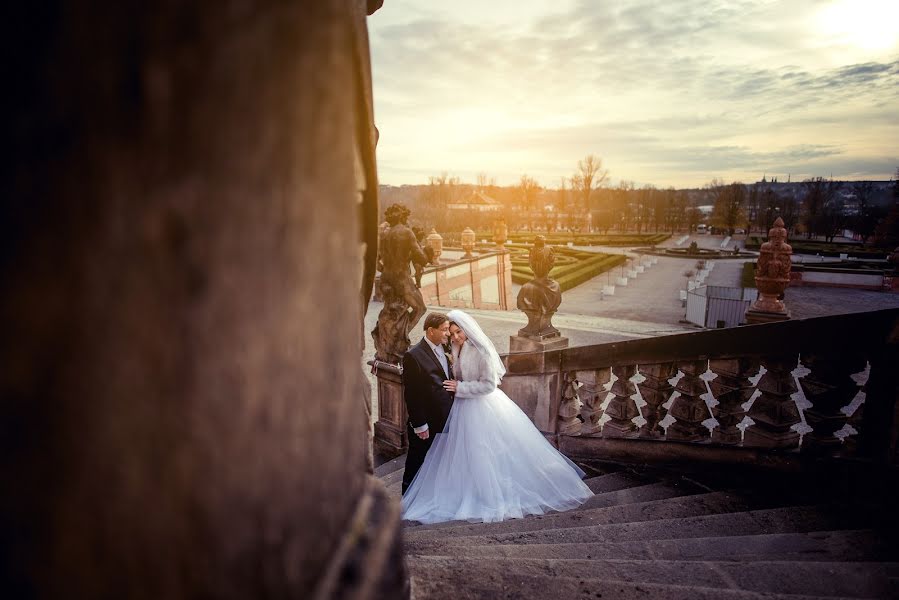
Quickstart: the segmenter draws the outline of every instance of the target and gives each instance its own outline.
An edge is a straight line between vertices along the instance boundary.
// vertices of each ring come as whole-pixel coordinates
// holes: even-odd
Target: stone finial
[[[555,262],[555,255],[552,247],[546,245],[544,236],[537,235],[529,254],[529,265],[534,274],[534,278],[529,282],[523,285],[518,295],[517,305],[529,318],[528,326],[518,333],[522,336],[528,336],[553,337],[559,335],[559,331],[552,326],[551,319],[561,302],[561,290],[558,282],[550,278],[549,274]]]
[[[517,307],[528,316],[528,325],[520,330],[517,336],[513,336],[510,345],[510,351],[530,350],[532,345],[528,340],[539,342],[542,349],[548,349],[547,343],[561,347],[567,346],[568,341],[552,324],[551,319],[561,303],[562,293],[558,282],[548,276],[555,262],[555,255],[552,247],[546,245],[544,236],[537,234],[529,254],[529,265],[534,274],[534,278],[522,286],[517,297]]]
[[[464,258],[472,258],[472,252],[474,248],[476,236],[475,232],[470,227],[466,227],[461,234],[461,245],[464,252]]]
[[[789,314],[781,298],[790,280],[792,246],[786,243],[787,235],[783,220],[778,217],[769,231],[769,239],[760,247],[760,254],[757,264],[755,277],[756,285],[759,291],[759,297],[747,312],[747,322],[754,323],[769,321],[789,319]]]
[[[437,233],[435,228],[432,228],[431,232],[427,235],[426,240],[427,246],[431,248],[433,252],[433,256],[431,262],[434,265],[439,265],[439,258],[442,253],[443,239],[441,235]]]
[[[505,250],[504,244],[507,240],[508,232],[508,228],[504,219],[499,219],[494,223],[493,236],[493,240],[496,245],[498,250],[503,251]]]

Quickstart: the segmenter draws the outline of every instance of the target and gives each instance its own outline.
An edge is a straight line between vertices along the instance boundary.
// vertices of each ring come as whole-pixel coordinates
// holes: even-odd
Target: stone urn
[[[504,245],[507,240],[508,232],[508,228],[504,219],[500,219],[495,222],[493,230],[493,240],[496,245],[498,250],[503,251],[505,250]]]
[[[464,258],[472,258],[472,252],[474,248],[476,236],[475,232],[470,227],[466,227],[461,234],[461,245],[464,252]]]
[[[792,248],[786,241],[787,233],[782,220],[779,216],[769,231],[769,240],[761,245],[759,258],[757,262],[755,281],[759,294],[758,298],[749,310],[758,313],[769,313],[786,316],[788,314],[782,299],[785,289],[790,281],[791,260]]]
[[[431,262],[432,265],[439,265],[439,258],[442,253],[443,239],[441,235],[435,231],[437,229],[432,228],[431,232],[427,235],[426,240],[427,245],[433,250],[433,256]]]

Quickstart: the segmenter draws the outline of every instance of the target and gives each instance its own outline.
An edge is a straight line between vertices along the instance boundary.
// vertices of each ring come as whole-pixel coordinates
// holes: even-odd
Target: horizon
[[[713,4],[679,0],[660,7],[642,0],[620,7],[601,6],[585,0],[563,0],[552,5],[496,0],[487,7],[470,0],[459,0],[452,6],[423,6],[409,0],[390,0],[369,19],[376,121],[380,134],[378,149],[379,180],[386,185],[423,184],[441,172],[473,182],[481,172],[502,186],[514,185],[524,173],[551,190],[576,171],[577,161],[592,153],[602,158],[612,186],[624,181],[661,188],[701,188],[714,178],[744,182],[776,177],[780,183],[820,176],[846,181],[891,181],[899,160],[899,36],[899,3],[883,0],[720,1]]]

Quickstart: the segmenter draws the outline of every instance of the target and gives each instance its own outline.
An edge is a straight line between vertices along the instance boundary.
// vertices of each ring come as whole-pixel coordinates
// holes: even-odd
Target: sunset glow
[[[616,4],[569,0],[554,3],[495,0],[489,3],[461,0],[452,3],[388,0],[370,20],[376,120],[380,133],[378,157],[381,182],[392,184],[421,183],[442,171],[472,182],[481,171],[504,185],[516,182],[524,172],[550,187],[573,172],[578,159],[592,152],[604,158],[612,184],[625,180],[660,186],[695,186],[716,178],[754,182],[764,175],[799,178],[823,175],[851,179],[889,179],[899,163],[899,26],[899,2],[859,0],[824,3],[815,0],[717,1],[674,0],[663,4],[642,0]]]

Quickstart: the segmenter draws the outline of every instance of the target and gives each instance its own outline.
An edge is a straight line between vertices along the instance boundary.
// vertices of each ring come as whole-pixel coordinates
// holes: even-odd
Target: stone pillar
[[[507,373],[499,387],[528,415],[540,431],[549,434],[557,433],[564,380],[564,376],[560,371],[560,361],[559,352],[550,351],[518,354],[509,354],[504,356]]]
[[[391,458],[403,454],[408,448],[408,430],[407,425],[408,415],[403,396],[403,390],[402,371],[400,366],[376,360],[369,361],[378,383],[377,391],[378,395],[378,419],[374,426],[374,452],[382,457]]]
[[[153,4],[55,2],[10,4],[0,27],[9,51],[0,56],[6,76],[4,158],[0,163],[0,424],[0,469],[6,482],[0,503],[3,597],[54,598],[369,598],[403,596],[398,506],[366,472],[366,413],[361,388],[362,317],[374,272],[364,272],[359,231],[367,231],[368,251],[376,244],[377,208],[365,4],[342,1],[223,3],[204,0],[188,3],[164,0]]]

